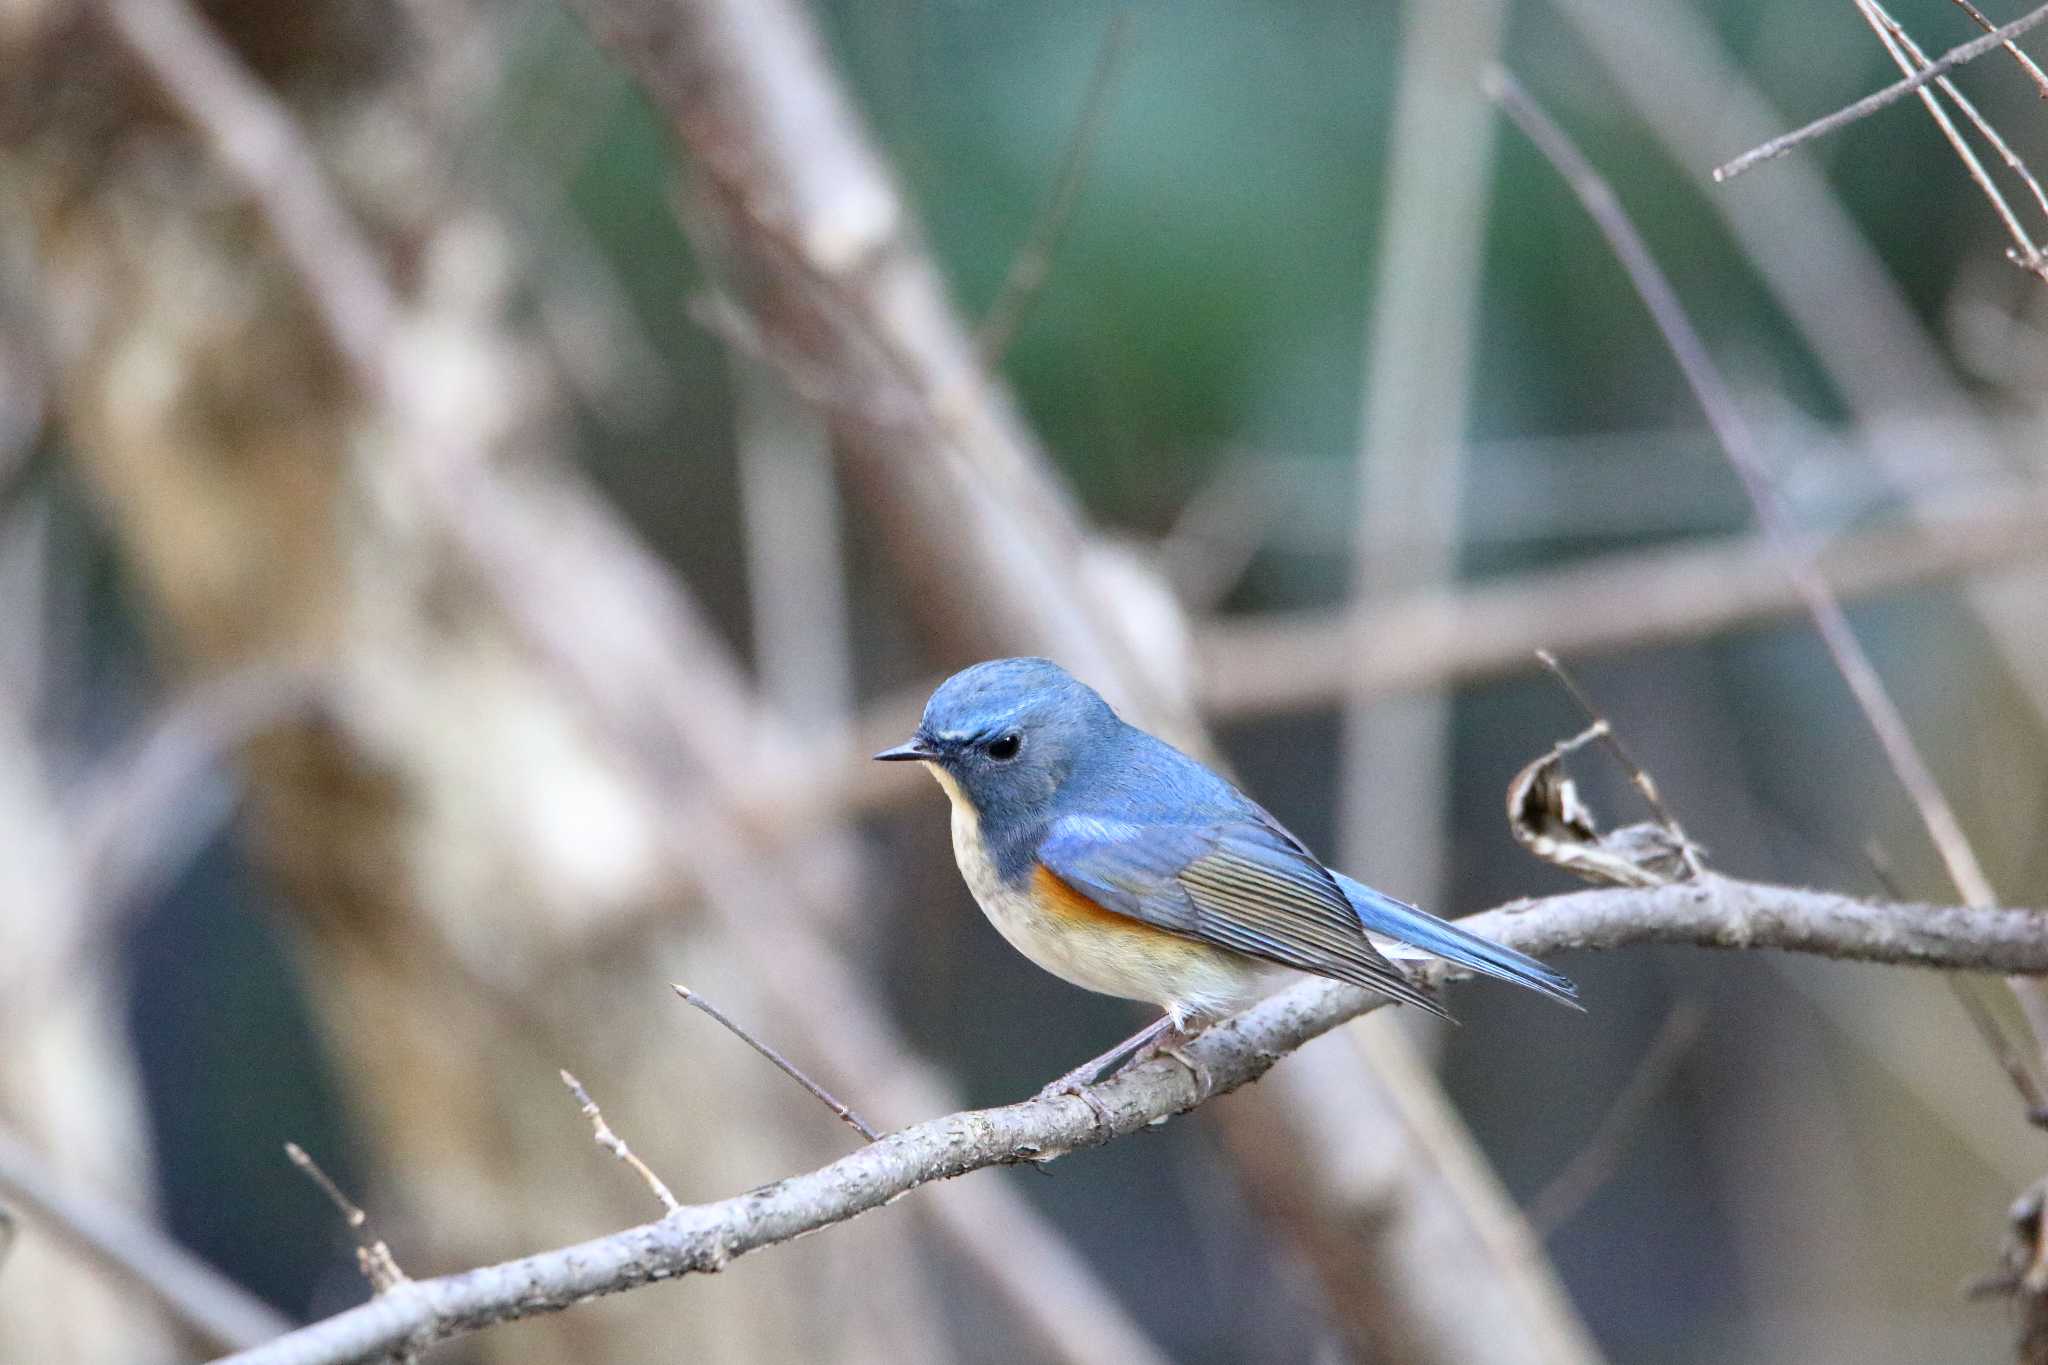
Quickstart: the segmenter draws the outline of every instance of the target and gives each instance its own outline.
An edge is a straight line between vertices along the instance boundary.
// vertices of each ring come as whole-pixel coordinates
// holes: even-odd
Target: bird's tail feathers
[[[1574,1009],[1584,1010],[1573,982],[1540,961],[1379,892],[1337,872],[1335,878],[1377,947],[1388,957],[1433,957],[1527,988]]]

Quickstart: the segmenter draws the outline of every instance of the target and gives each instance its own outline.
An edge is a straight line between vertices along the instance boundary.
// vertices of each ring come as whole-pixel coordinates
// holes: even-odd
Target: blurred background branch
[[[1492,131],[1469,71],[1504,49],[1615,181],[1717,360],[1791,526],[1883,674],[1992,884],[2020,903],[2047,900],[2048,643],[2042,601],[2048,310],[1942,131],[1894,113],[1715,188],[1710,165],[1892,78],[1853,7],[1658,0],[1469,8],[1084,4],[1054,13],[933,3],[357,0],[273,9],[181,0],[27,1],[0,25],[0,735],[11,901],[0,921],[0,1121],[53,1171],[302,1320],[362,1298],[350,1237],[276,1152],[289,1139],[318,1152],[421,1279],[638,1223],[647,1193],[603,1170],[555,1075],[568,1066],[686,1207],[833,1161],[853,1137],[756,1057],[680,1022],[666,983],[688,979],[888,1126],[1022,1095],[1132,1022],[1014,961],[967,907],[932,791],[862,757],[902,738],[933,678],[988,653],[1051,652],[1149,725],[1216,760],[1350,871],[1454,913],[1552,885],[1499,829],[1501,784],[1576,720],[1530,674],[1535,647],[1569,653],[1718,865],[1797,885],[1861,886],[1866,841],[1899,850],[1899,900],[1941,883],[1784,580],[1635,303],[1546,166]],[[1475,988],[1426,1060],[1378,1019],[1184,1123],[1059,1169],[978,1177],[671,1295],[634,1295],[462,1347],[483,1360],[1314,1360],[1984,1358],[2008,1329],[1956,1300],[2014,1193],[2040,1178],[2039,1138],[1947,990],[1928,978],[1779,957],[1770,969],[1649,950],[1584,962],[1585,1025]],[[14,1197],[16,1236],[0,1271],[0,1356],[62,1362],[194,1355],[188,1331]],[[2031,235],[2039,74],[2008,56],[1920,77]],[[1539,1243],[1517,1213],[1588,1141],[1680,999],[1714,1008],[1572,1218]],[[1913,65],[2008,21],[1930,0],[1866,15]]]

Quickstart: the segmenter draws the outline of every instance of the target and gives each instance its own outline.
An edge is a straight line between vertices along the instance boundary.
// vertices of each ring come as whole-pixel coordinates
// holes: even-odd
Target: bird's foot
[[[1213,1078],[1206,1067],[1187,1053],[1184,1047],[1200,1032],[1200,1028],[1190,1029],[1175,1028],[1165,1031],[1136,1050],[1117,1074],[1160,1056],[1170,1057],[1188,1071],[1195,1084],[1198,1103],[1207,1099],[1213,1090]]]
[[[1042,1088],[1033,1098],[1042,1101],[1071,1095],[1082,1100],[1089,1107],[1098,1123],[1106,1130],[1113,1125],[1108,1107],[1090,1088],[1102,1069],[1098,1063],[1091,1062],[1064,1075]]]
[[[1179,1063],[1188,1071],[1196,1086],[1196,1100],[1198,1104],[1206,1101],[1214,1091],[1213,1077],[1206,1066],[1192,1057],[1178,1042],[1165,1042],[1158,1049],[1159,1055],[1167,1056]]]

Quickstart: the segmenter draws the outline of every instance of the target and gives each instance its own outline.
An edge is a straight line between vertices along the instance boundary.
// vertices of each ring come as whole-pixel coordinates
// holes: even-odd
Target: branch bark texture
[[[1110,1121],[1100,1124],[1087,1104],[1071,1096],[938,1117],[891,1134],[822,1168],[597,1239],[456,1275],[414,1282],[256,1349],[224,1358],[224,1365],[332,1365],[363,1361],[649,1283],[721,1269],[739,1256],[850,1220],[924,1185],[991,1166],[1043,1161],[1120,1138],[1256,1080],[1288,1052],[1385,1002],[1383,998],[1332,982],[1312,979],[1200,1035],[1186,1052],[1210,1077],[1210,1092],[1202,1095],[1188,1069],[1170,1058],[1150,1062],[1096,1088]],[[1589,891],[1506,905],[1467,920],[1467,926],[1526,952],[1546,954],[1660,942],[1726,949],[1778,949],[1867,962],[2011,974],[2048,974],[2048,921],[2037,911],[1868,902],[1830,893],[1711,877],[1661,888]]]

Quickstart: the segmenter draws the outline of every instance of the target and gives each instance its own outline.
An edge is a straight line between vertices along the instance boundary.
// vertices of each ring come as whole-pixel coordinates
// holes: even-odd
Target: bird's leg
[[[1170,1057],[1188,1071],[1196,1086],[1197,1102],[1205,1101],[1213,1091],[1213,1080],[1207,1068],[1188,1054],[1183,1047],[1201,1031],[1202,1025],[1176,1024],[1138,1047],[1116,1074],[1159,1056]],[[1160,1022],[1171,1023],[1174,1017],[1170,1015]]]
[[[1173,1014],[1168,1014],[1099,1056],[1075,1068],[1044,1087],[1034,1098],[1045,1099],[1072,1094],[1085,1101],[1105,1128],[1109,1126],[1110,1116],[1106,1106],[1087,1089],[1109,1066],[1127,1053],[1140,1054],[1148,1058],[1156,1052],[1158,1043],[1179,1031]]]

